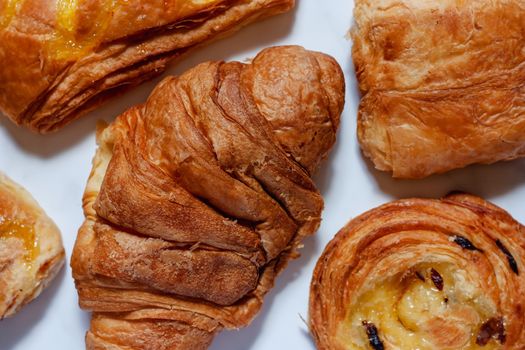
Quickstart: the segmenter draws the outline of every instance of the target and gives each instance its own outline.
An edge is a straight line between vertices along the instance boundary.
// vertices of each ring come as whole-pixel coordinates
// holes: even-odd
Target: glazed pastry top
[[[35,35],[46,37],[45,55],[53,58],[67,60],[78,59],[85,55],[104,42],[109,42],[134,35],[155,27],[160,27],[199,13],[215,10],[229,2],[225,0],[170,0],[166,1],[104,0],[66,0],[44,1],[22,0],[4,0],[3,7],[0,7],[2,15],[0,29],[21,31]],[[33,28],[29,28],[30,21],[33,26],[35,21],[41,24]],[[34,29],[29,32],[24,31],[28,29]]]
[[[294,6],[294,0],[45,0],[0,0],[0,62],[0,110],[15,122],[42,133],[55,130],[99,105],[122,90],[132,87],[161,73],[168,63],[197,45],[209,41],[217,36],[229,34],[255,20],[287,11]]]

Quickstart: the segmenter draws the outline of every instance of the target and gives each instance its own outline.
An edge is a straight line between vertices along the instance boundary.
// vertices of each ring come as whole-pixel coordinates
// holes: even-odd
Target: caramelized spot
[[[494,339],[498,340],[501,344],[505,344],[506,338],[503,320],[502,318],[491,318],[481,326],[476,341],[477,345],[483,346],[487,345],[490,340]]]
[[[398,22],[394,22],[382,23],[375,27],[374,30],[377,34],[382,37],[381,40],[383,44],[383,59],[386,61],[394,61],[401,57],[403,53],[406,49],[406,45],[405,41],[409,28],[409,23],[402,21]]]
[[[365,328],[368,338],[369,342],[371,346],[374,350],[384,350],[384,346],[382,342],[379,337],[377,327],[372,323],[367,321],[363,321],[362,323]]]
[[[25,223],[22,223],[16,220],[11,220],[0,216],[0,239],[9,239],[14,238],[19,240],[23,242],[24,250],[25,251],[24,258],[27,267],[30,268],[32,263],[36,257],[39,251],[38,242],[35,234],[34,227]]]
[[[444,287],[444,283],[443,278],[439,273],[438,271],[433,268],[431,270],[431,279],[434,284],[439,291],[442,291]]]

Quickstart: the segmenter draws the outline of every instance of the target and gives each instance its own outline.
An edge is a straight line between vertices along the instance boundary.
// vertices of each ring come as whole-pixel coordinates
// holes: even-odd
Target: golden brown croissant
[[[13,315],[25,305],[37,297],[55,276],[63,265],[65,256],[60,234],[57,227],[38,205],[28,192],[1,173],[0,174],[0,320]]]
[[[392,172],[396,178],[419,178],[476,163],[490,163],[525,156],[525,5],[523,1],[503,0],[432,1],[398,0],[372,1],[368,0],[356,0],[353,54],[356,71],[363,97],[359,108],[358,135],[362,149],[378,169]]]
[[[157,86],[145,104],[130,109],[98,134],[98,148],[84,197],[85,221],[79,232],[71,263],[82,308],[95,312],[87,338],[87,349],[205,349],[219,329],[245,327],[260,309],[265,293],[272,288],[276,276],[296,254],[296,249],[303,238],[316,232],[324,202],[310,177],[333,145],[344,101],[344,80],[339,66],[331,57],[297,47],[275,47],[261,52],[250,64],[215,62],[202,63],[181,76],[167,78]]]
[[[168,63],[195,46],[230,33],[255,20],[289,10],[294,6],[294,0],[58,0],[0,0],[0,110],[15,122],[40,132],[48,132],[59,128],[123,90],[160,74]]]
[[[311,285],[310,304],[310,326],[319,350],[360,349],[517,349],[525,349],[525,228],[503,210],[475,196],[463,194],[452,194],[441,200],[421,199],[399,200],[372,210],[351,221],[329,244],[317,264]]]

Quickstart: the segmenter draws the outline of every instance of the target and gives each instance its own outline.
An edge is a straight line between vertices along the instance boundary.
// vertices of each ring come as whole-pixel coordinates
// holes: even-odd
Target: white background
[[[299,0],[295,11],[250,26],[235,35],[194,52],[166,74],[177,74],[200,62],[212,59],[243,60],[252,56],[265,47],[281,44],[297,44],[330,54],[336,58],[343,68],[347,83],[347,100],[337,144],[316,179],[326,202],[322,225],[317,235],[306,240],[301,258],[290,263],[288,268],[279,278],[275,287],[267,297],[262,312],[250,327],[239,331],[226,331],[216,337],[211,350],[243,350],[316,349],[301,318],[307,318],[309,284],[313,268],[325,245],[347,221],[365,211],[392,199],[414,196],[440,197],[452,190],[465,190],[481,196],[508,210],[521,222],[525,222],[525,161],[521,160],[488,166],[475,166],[419,181],[395,181],[389,175],[375,171],[371,165],[360,153],[356,139],[356,113],[359,99],[351,59],[351,42],[345,37],[352,22],[353,0]],[[15,126],[4,117],[0,117],[0,170],[28,189],[60,227],[67,253],[68,263],[78,228],[82,221],[81,198],[95,149],[95,123],[100,119],[110,121],[129,106],[144,101],[158,79],[115,100],[57,133],[45,136],[38,136]],[[68,265],[42,295],[13,318],[0,321],[0,350],[84,349],[84,333],[88,329],[89,315],[78,308],[77,299],[70,269]]]

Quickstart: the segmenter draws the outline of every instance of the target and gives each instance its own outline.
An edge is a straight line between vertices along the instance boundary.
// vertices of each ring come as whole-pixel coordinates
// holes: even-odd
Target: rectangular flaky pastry
[[[395,0],[357,0],[354,14],[355,24],[352,34],[354,42],[353,57],[360,88],[363,95],[359,110],[358,131],[359,141],[364,152],[380,170],[391,171],[396,178],[419,178],[476,163],[490,163],[525,156],[525,2],[512,0],[447,0],[443,1]]]
[[[196,46],[228,34],[255,20],[287,11],[294,6],[294,0],[82,0],[75,1],[54,0],[5,0],[0,2],[0,110],[18,124],[24,125],[39,132],[49,132],[59,128],[125,89],[149,79],[163,71],[167,63]]]

